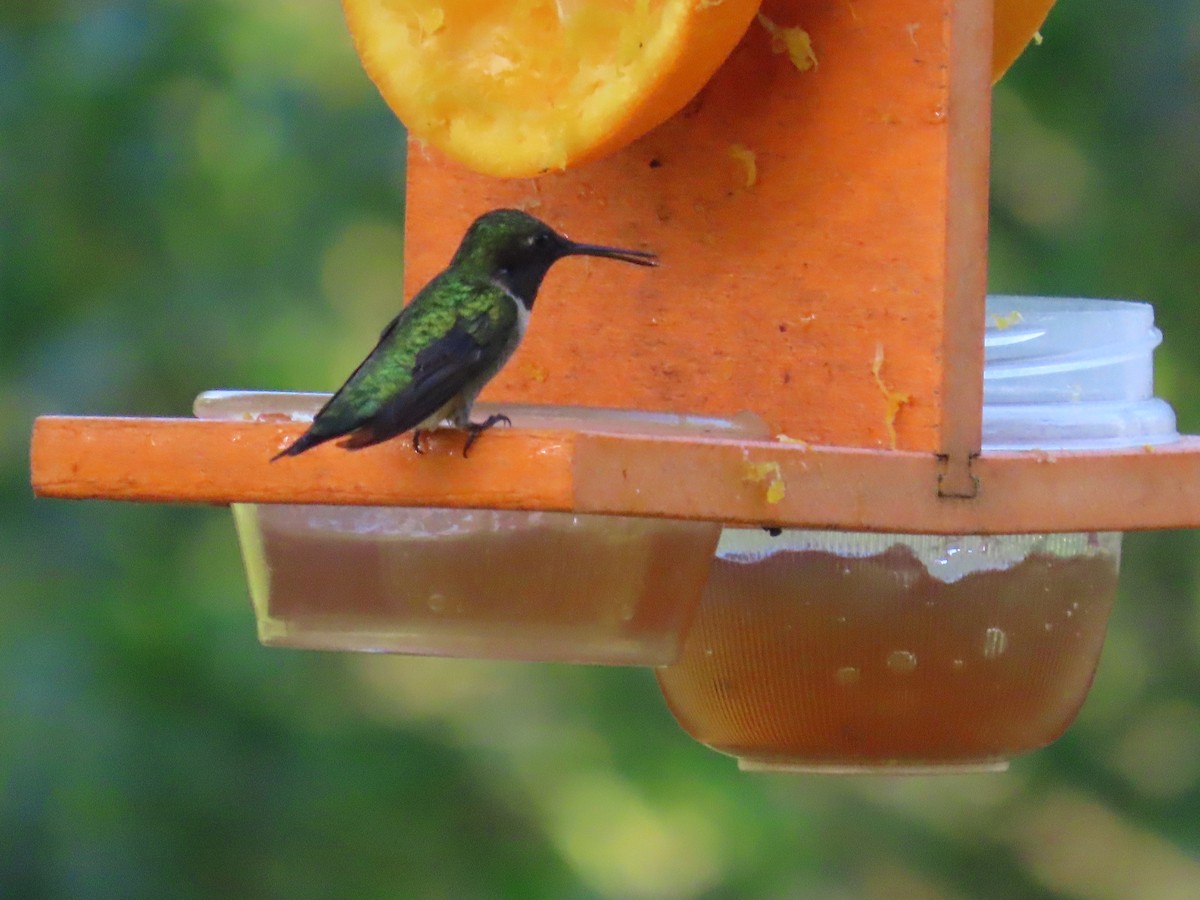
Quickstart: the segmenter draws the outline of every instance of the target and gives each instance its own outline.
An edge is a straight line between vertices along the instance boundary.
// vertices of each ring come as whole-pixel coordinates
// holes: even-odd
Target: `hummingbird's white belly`
[[[461,428],[469,418],[470,411],[469,406],[464,413],[462,401],[463,397],[460,393],[416,426],[416,430],[424,431],[439,428],[444,426],[448,427]]]

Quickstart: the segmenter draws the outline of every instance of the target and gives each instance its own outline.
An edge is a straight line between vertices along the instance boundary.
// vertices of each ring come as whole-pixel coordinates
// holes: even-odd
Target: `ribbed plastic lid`
[[[1174,412],[1167,403],[1153,396],[1153,352],[1162,339],[1149,304],[1123,301],[995,295],[988,298],[985,343],[983,442],[985,450],[1060,449],[1111,449],[1162,444],[1178,439]]]

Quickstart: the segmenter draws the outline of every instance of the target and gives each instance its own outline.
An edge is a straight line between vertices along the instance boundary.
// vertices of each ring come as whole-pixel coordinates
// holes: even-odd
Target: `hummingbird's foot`
[[[481,423],[469,423],[464,427],[468,432],[468,436],[463,449],[463,456],[466,458],[470,449],[474,443],[483,432],[500,423],[511,426],[511,421],[506,415],[500,414],[493,414]]]
[[[426,452],[421,447],[420,440],[424,430],[418,429],[414,429],[412,436],[412,442],[413,448],[417,454],[422,455]]]

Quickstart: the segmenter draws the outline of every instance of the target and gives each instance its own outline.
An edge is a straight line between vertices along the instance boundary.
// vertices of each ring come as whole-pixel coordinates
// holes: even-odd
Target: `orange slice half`
[[[581,163],[621,148],[671,116],[690,102],[733,49],[755,15],[760,0],[342,0],[347,20],[365,69],[410,133],[477,172],[498,176],[524,177]]]

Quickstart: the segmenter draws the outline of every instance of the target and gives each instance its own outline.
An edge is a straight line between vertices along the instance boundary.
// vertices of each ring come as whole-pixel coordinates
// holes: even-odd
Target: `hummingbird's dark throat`
[[[534,301],[547,272],[558,260],[568,256],[587,256],[610,259],[641,266],[654,266],[658,265],[657,256],[652,252],[599,245],[577,243],[557,235],[533,246],[522,246],[520,253],[510,255],[493,271],[492,280],[521,302],[526,309],[532,309]]]

